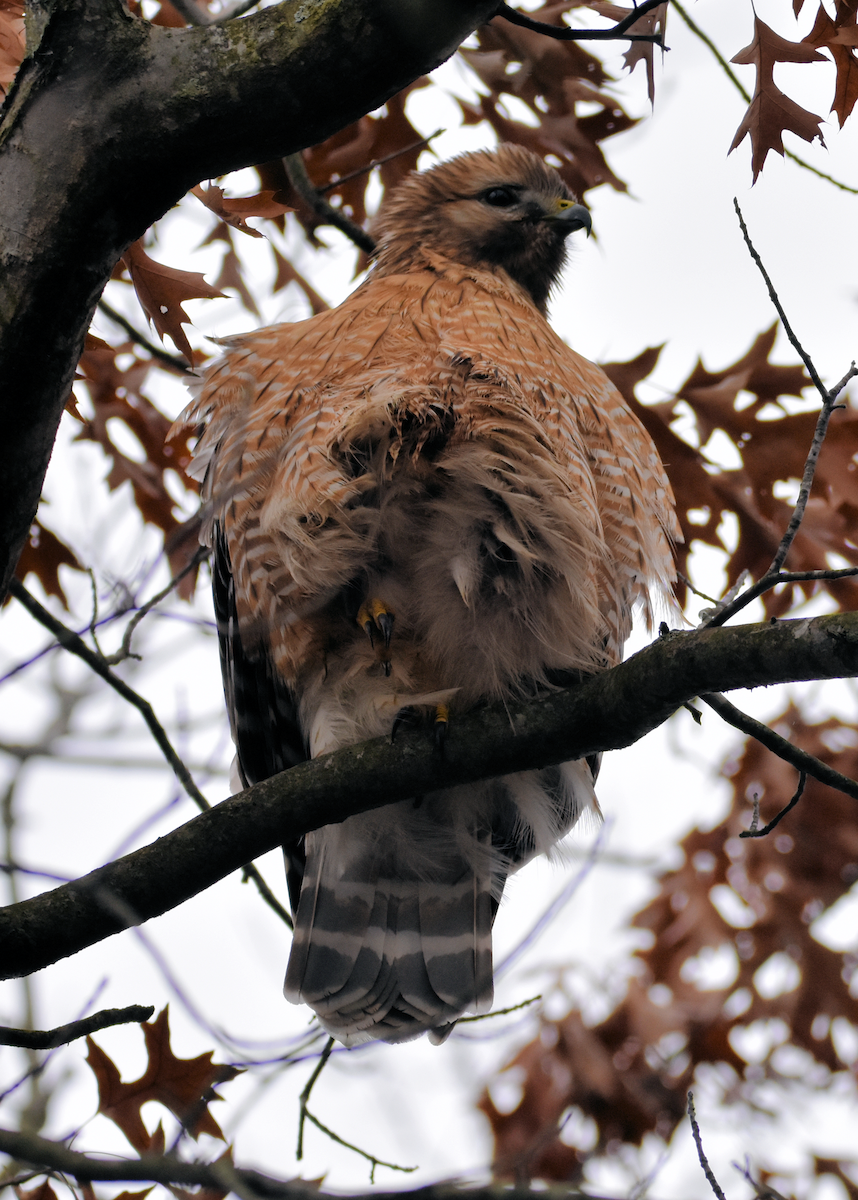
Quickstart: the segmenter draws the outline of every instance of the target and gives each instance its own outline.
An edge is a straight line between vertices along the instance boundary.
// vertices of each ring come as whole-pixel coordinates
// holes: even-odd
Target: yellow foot
[[[394,619],[394,613],[385,602],[377,598],[368,599],[357,612],[357,623],[368,635],[371,645],[375,648],[375,633],[381,634],[383,646],[379,648],[378,657],[382,665],[385,675],[389,676],[391,672],[391,664],[389,652],[393,629]]]
[[[434,741],[437,749],[442,749],[445,741],[448,727],[449,715],[448,707],[444,704],[438,704],[435,709],[434,730]]]

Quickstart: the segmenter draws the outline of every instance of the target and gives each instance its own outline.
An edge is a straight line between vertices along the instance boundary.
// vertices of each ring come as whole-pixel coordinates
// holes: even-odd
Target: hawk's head
[[[405,180],[384,204],[372,228],[378,244],[378,269],[386,273],[406,269],[420,262],[422,250],[431,250],[464,265],[503,270],[528,291],[537,307],[544,313],[550,290],[566,259],[566,238],[571,231],[591,227],[589,212],[576,202],[560,175],[536,155],[517,145],[505,144],[494,150],[468,153]]]

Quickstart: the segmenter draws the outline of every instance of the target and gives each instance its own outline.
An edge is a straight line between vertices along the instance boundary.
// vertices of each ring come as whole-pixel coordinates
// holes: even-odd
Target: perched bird
[[[504,144],[494,151],[469,153],[409,178],[385,202],[373,226],[378,250],[367,279],[335,310],[231,339],[225,356],[208,372],[181,422],[202,428],[194,462],[203,487],[224,681],[241,783],[252,784],[311,756],[390,732],[398,720],[429,713],[439,734],[456,713],[485,700],[537,694],[619,662],[635,605],[670,587],[675,524],[670,487],[650,438],[601,370],[569,349],[546,323],[546,304],[566,258],[567,237],[591,223],[558,174],[528,150]],[[507,875],[535,855],[549,850],[595,802],[592,762],[573,762],[431,793],[312,832],[285,850],[296,928],[284,987],[288,999],[312,1006],[324,1028],[347,1045],[376,1038],[398,1043],[427,1031],[440,1042],[463,1012],[484,1012],[492,1002],[491,928]]]

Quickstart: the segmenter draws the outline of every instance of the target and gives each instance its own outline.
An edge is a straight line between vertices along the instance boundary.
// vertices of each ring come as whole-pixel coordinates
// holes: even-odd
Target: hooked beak
[[[563,236],[581,229],[586,229],[588,238],[591,235],[592,223],[590,212],[583,206],[566,199],[556,201],[553,210],[546,214],[546,219],[562,227]]]

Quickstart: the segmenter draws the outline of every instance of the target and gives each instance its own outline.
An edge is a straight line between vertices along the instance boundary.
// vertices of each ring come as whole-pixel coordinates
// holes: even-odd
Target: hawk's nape
[[[519,146],[494,150],[467,154],[406,180],[385,203],[375,223],[378,257],[365,282],[337,310],[233,339],[181,420],[204,427],[195,453],[209,520],[204,536],[216,546],[215,587],[225,684],[241,782],[252,783],[298,760],[390,732],[398,719],[422,719],[440,735],[449,717],[486,699],[531,695],[620,661],[635,606],[669,591],[673,574],[670,541],[677,533],[670,489],[653,443],[601,370],[566,347],[544,319],[547,300],[565,260],[568,234],[590,222],[555,170]],[[492,1000],[491,926],[507,876],[535,854],[547,852],[595,802],[590,763],[578,761],[416,797],[314,832],[286,851],[296,925],[285,994],[314,1008],[323,1026],[347,1045],[378,1037],[395,1043],[428,1032],[441,1041],[461,1014],[487,1010]]]

